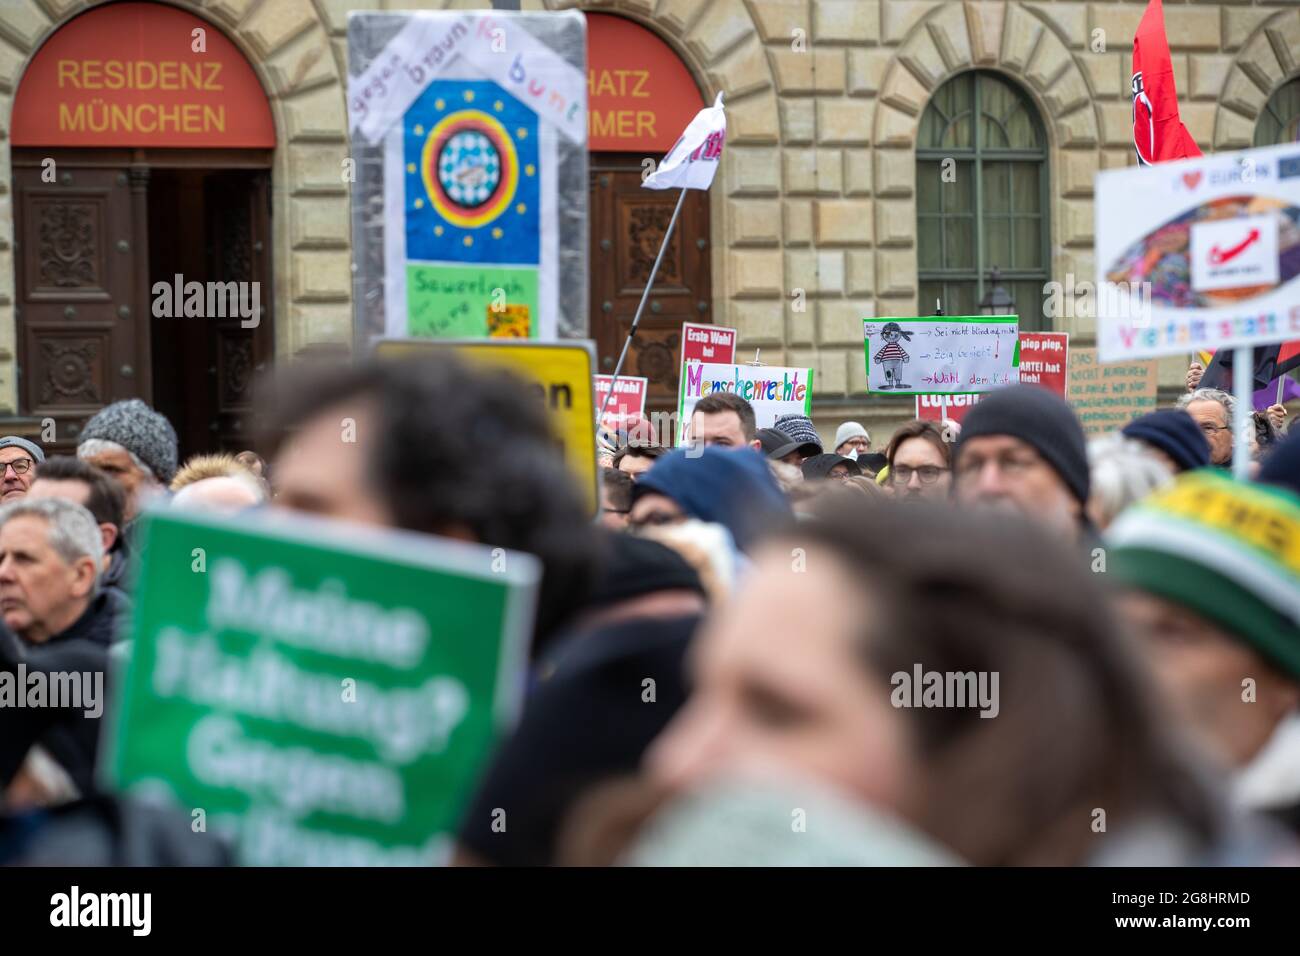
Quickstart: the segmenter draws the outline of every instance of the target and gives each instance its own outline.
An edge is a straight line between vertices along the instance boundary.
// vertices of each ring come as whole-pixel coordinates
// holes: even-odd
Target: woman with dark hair
[[[1154,693],[1133,657],[1096,578],[1080,568],[1076,556],[1017,518],[958,512],[945,506],[915,510],[839,499],[832,508],[757,548],[752,573],[728,606],[714,616],[690,652],[695,692],[648,754],[642,791],[615,790],[604,814],[598,795],[582,806],[568,844],[588,863],[610,855],[609,834],[628,834],[627,816],[645,818],[661,796],[687,798],[728,779],[805,780],[843,796],[877,819],[882,814],[935,847],[974,865],[1075,865],[1098,860],[1155,863],[1198,861],[1219,837],[1217,801],[1166,727]],[[737,862],[710,857],[701,844],[699,862]],[[644,844],[631,857],[648,858]],[[789,830],[788,817],[773,826]]]

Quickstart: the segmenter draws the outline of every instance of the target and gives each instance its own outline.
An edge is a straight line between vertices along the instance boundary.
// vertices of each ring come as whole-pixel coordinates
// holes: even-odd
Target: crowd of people
[[[179,459],[176,434],[165,418],[136,399],[107,406],[84,427],[74,456],[48,456],[36,441],[0,437],[0,670],[103,672],[110,698],[131,604],[133,535],[146,508],[200,509],[254,527],[263,508],[277,508],[529,552],[543,563],[522,717],[486,761],[457,833],[454,863],[473,864],[1267,864],[1300,862],[1300,437],[1274,409],[1262,417],[1250,481],[1231,477],[1233,398],[1190,381],[1183,400],[1091,442],[1063,399],[1032,385],[987,394],[960,423],[910,420],[878,447],[860,423],[844,422],[826,446],[810,418],[791,414],[760,430],[750,403],[731,393],[710,394],[696,405],[682,447],[658,446],[636,422],[603,437],[599,515],[591,516],[532,389],[507,373],[445,357],[287,366],[266,385],[257,406],[268,411],[256,450]],[[120,863],[129,807],[97,790],[101,717],[52,708],[0,708],[0,860]],[[221,851],[163,837],[151,862],[220,862]],[[79,820],[78,839],[61,836],[56,820]]]

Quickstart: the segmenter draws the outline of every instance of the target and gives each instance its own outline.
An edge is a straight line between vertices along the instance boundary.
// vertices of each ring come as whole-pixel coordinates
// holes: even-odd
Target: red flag
[[[1202,153],[1180,119],[1172,62],[1164,22],[1162,0],[1150,0],[1135,34],[1133,49],[1133,72],[1132,80],[1134,141],[1139,163],[1144,166],[1157,162],[1199,157]]]

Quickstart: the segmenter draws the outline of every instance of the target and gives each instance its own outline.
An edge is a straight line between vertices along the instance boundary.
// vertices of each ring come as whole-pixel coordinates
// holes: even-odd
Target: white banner
[[[679,406],[679,443],[684,443],[695,405],[702,397],[723,392],[733,392],[748,401],[754,409],[757,428],[771,427],[779,416],[786,414],[811,415],[813,369],[803,368],[689,362],[683,367],[683,384]]]
[[[720,91],[713,106],[700,110],[654,172],[642,182],[645,188],[661,190],[675,188],[708,190],[719,166],[726,136],[726,119],[722,95]]]
[[[352,128],[372,144],[379,141],[390,127],[399,120],[432,79],[442,75],[455,58],[462,55],[482,74],[502,87],[574,143],[585,143],[587,131],[587,90],[584,75],[524,29],[505,18],[484,14],[469,14],[449,22],[445,16],[413,14],[414,18],[390,41],[361,76],[349,79],[349,109]]]
[[[1096,182],[1097,341],[1101,362],[1112,362],[1247,345],[1270,344],[1300,338],[1300,146],[1291,144],[1100,173]]]
[[[938,316],[905,318],[872,318],[862,320],[868,391],[901,394],[949,394],[986,392],[1018,383],[1018,318],[1014,316]]]

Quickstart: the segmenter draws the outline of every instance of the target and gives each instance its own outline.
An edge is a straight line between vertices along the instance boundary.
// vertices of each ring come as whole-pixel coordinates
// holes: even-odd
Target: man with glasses
[[[3,468],[3,483],[0,489],[0,501],[8,503],[18,500],[25,496],[36,476],[35,466],[45,460],[44,452],[34,443],[21,437],[11,435],[0,438],[0,464]]]
[[[964,504],[999,507],[1016,511],[1082,541],[1093,535],[1084,510],[1091,487],[1084,432],[1074,413],[1061,397],[1034,385],[1018,385],[990,393],[966,415],[954,453],[953,489],[955,498]]]
[[[1178,398],[1176,407],[1187,412],[1197,423],[1210,446],[1210,463],[1220,467],[1231,467],[1233,448],[1232,424],[1236,398],[1224,391],[1208,388],[1198,388]]]
[[[900,427],[892,437],[886,451],[889,480],[887,488],[900,501],[938,500],[948,497],[951,491],[952,480],[951,465],[952,446],[944,437],[944,432],[934,421],[912,420]]]

